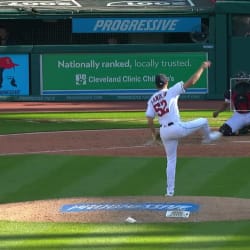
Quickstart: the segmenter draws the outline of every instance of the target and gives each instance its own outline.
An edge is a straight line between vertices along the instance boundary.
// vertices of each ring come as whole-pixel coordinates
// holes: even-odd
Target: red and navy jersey
[[[250,112],[250,83],[245,81],[243,81],[241,82],[236,84],[234,88],[232,88],[231,93],[231,98],[232,104],[233,104],[236,111],[240,113],[245,113]],[[226,99],[230,99],[230,91],[226,91],[224,95]]]

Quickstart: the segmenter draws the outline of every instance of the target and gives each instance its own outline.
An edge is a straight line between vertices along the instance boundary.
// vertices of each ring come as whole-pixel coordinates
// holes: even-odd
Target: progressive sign
[[[190,17],[154,18],[148,18],[143,18],[72,18],[72,32],[75,33],[131,33],[135,32],[137,33],[158,32],[190,32],[194,30],[198,30],[201,25],[201,17]]]

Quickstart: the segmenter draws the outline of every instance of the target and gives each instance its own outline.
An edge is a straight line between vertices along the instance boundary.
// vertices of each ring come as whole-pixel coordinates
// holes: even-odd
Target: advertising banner
[[[29,95],[29,59],[28,55],[24,54],[0,54],[0,96],[12,96],[25,95]]]
[[[195,30],[200,32],[201,22],[201,17],[178,17],[166,18],[168,17],[160,18],[149,18],[145,17],[143,18],[72,18],[72,32],[75,33],[129,33],[133,33],[162,32],[190,32]]]
[[[169,78],[169,86],[181,80],[185,81],[195,72],[200,65],[202,61],[207,60],[207,53],[202,52],[170,53],[165,52],[157,53],[89,53],[75,54],[71,53],[67,54],[45,54],[41,55],[41,95],[87,95],[91,94],[108,95],[115,95],[152,94],[155,90],[155,75],[159,73],[165,73]],[[208,92],[207,83],[207,75],[205,72],[194,88],[188,89],[187,93],[198,94],[204,94]]]

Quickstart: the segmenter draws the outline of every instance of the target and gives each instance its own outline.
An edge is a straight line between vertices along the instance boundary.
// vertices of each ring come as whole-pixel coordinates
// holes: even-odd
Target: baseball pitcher
[[[158,117],[160,128],[160,137],[165,149],[167,161],[166,173],[167,179],[166,192],[166,196],[173,196],[175,189],[175,180],[177,157],[177,152],[178,142],[180,138],[187,136],[199,130],[203,133],[203,143],[209,143],[220,138],[221,133],[217,131],[212,132],[208,124],[208,120],[205,118],[200,118],[185,122],[181,120],[178,105],[178,99],[181,94],[185,93],[185,90],[196,83],[200,78],[205,69],[211,66],[211,61],[204,61],[195,73],[185,82],[181,81],[169,88],[168,87],[168,78],[163,74],[156,75],[155,79],[155,83],[158,90],[155,94],[152,95],[147,104],[146,114],[148,125],[154,139],[159,138],[154,123],[154,118]]]

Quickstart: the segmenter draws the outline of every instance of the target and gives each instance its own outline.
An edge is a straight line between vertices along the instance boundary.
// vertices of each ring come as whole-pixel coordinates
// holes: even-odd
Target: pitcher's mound
[[[0,220],[11,221],[46,222],[68,222],[91,223],[124,223],[128,222],[132,223],[187,222],[218,221],[241,220],[250,220],[250,215],[249,211],[250,205],[250,199],[218,197],[201,197],[177,196],[173,197],[155,196],[131,196],[127,197],[116,197],[94,198],[90,197],[62,199],[42,200],[3,204],[0,205]],[[182,209],[189,211],[188,216],[184,217],[177,211],[183,211]],[[167,211],[176,211],[172,214],[166,216]]]

